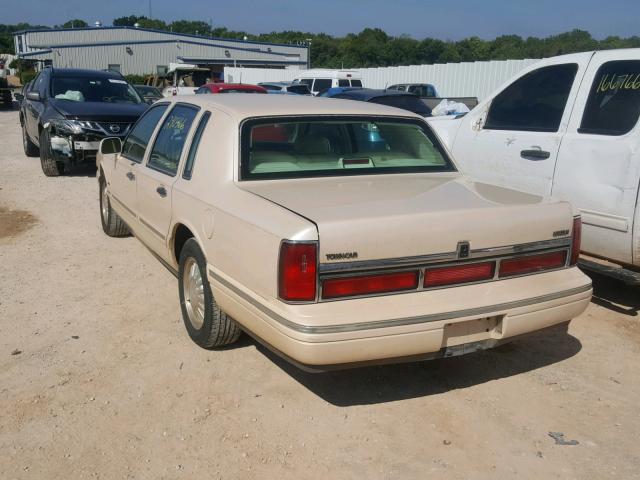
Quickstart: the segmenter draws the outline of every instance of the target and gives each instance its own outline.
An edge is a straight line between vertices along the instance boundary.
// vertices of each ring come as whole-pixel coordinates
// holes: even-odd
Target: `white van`
[[[583,225],[582,249],[586,253],[640,272],[640,102],[640,49],[624,49],[581,53],[545,59],[527,68],[496,91],[465,116],[452,122],[431,122],[433,127],[447,144],[465,173],[479,180],[541,195],[550,195],[572,202],[581,212]]]
[[[298,83],[306,84],[314,95],[333,87],[363,87],[362,80],[359,71],[355,70],[312,69],[301,71],[300,75],[293,82]]]

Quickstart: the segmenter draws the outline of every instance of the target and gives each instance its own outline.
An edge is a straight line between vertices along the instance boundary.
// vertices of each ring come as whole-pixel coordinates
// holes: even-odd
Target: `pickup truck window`
[[[599,69],[596,74],[590,91],[580,127],[578,133],[618,136],[626,134],[634,128],[640,115],[640,60],[623,60],[604,63]]]
[[[133,128],[131,132],[125,140],[122,151],[122,155],[128,159],[139,163],[143,160],[146,148],[159,120],[160,120],[169,105],[165,103],[151,107],[138,121]]]
[[[255,119],[244,122],[241,131],[241,180],[288,178],[302,178],[326,176],[364,175],[398,173],[456,171],[431,131],[420,121],[405,118],[371,117],[303,117],[287,118]]]
[[[150,168],[172,176],[176,174],[179,162],[186,139],[194,119],[200,109],[194,106],[178,104],[173,108],[164,121],[156,137],[147,165]]]
[[[572,63],[543,67],[528,73],[514,82],[493,99],[485,124],[483,128],[489,130],[500,130],[554,132],[558,131],[568,97],[578,69],[577,64]]]

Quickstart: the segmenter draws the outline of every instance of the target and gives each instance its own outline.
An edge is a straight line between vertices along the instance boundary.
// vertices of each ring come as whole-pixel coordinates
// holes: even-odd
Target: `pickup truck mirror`
[[[116,154],[121,153],[122,147],[122,143],[120,138],[115,137],[110,137],[103,139],[100,143],[100,154]]]
[[[33,101],[40,102],[41,100],[40,94],[37,92],[28,92],[26,96],[27,99]]]

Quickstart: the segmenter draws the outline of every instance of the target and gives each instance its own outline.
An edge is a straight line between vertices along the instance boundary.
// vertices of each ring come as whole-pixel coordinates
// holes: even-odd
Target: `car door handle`
[[[529,150],[522,150],[519,155],[524,159],[534,161],[547,160],[550,156],[550,152],[539,149],[533,149]]]
[[[135,180],[135,175],[130,171],[129,170],[126,174],[126,177],[131,181]]]
[[[158,187],[157,187],[156,191],[159,195],[159,196],[163,198],[167,196],[167,192],[165,188],[166,187],[160,186]]]

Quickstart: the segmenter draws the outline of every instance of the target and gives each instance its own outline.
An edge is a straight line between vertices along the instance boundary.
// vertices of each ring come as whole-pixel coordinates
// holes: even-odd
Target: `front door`
[[[140,226],[139,238],[155,252],[162,256],[167,256],[167,238],[171,222],[172,210],[172,190],[176,177],[185,142],[198,111],[197,107],[184,104],[177,104],[166,117],[156,136],[153,146],[143,167],[139,169],[137,184],[137,203]]]
[[[570,115],[570,111],[580,82],[575,80],[582,77],[588,58],[576,54],[576,62],[542,66],[525,73],[504,89],[488,104],[479,106],[464,117],[453,147],[454,158],[458,160],[463,171],[478,180],[540,195],[550,195],[558,151]]]
[[[584,232],[582,242],[582,251],[600,255],[629,264],[633,262],[633,225],[640,181],[640,126],[638,120],[640,113],[640,59],[634,50],[599,51],[595,54],[588,68],[583,87],[577,99],[573,114],[560,150],[553,195],[571,201],[581,212]]]
[[[152,136],[159,122],[167,108],[168,104],[162,104],[152,107],[142,116],[134,126],[124,142],[121,154],[117,156],[112,176],[108,181],[108,189],[115,208],[134,232],[138,232],[137,195],[137,175],[145,156],[145,152]]]

